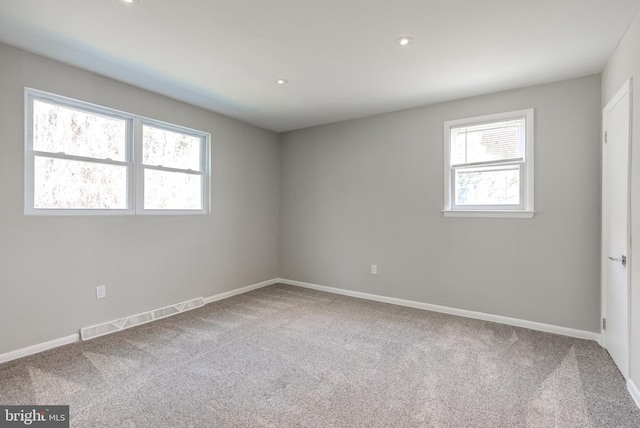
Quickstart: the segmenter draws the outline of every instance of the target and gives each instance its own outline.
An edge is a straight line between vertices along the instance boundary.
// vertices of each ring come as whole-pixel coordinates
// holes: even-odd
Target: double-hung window
[[[534,193],[533,158],[534,151],[533,128],[533,109],[524,110],[449,121],[445,122],[445,205],[444,212],[445,216],[469,216],[531,218],[534,213],[533,197]]]
[[[142,207],[146,213],[158,213],[190,210],[196,212],[206,211],[207,165],[205,156],[207,144],[207,137],[201,133],[178,128],[174,126],[147,120],[143,120],[141,124],[142,143],[138,146],[141,150],[138,172],[137,206]]]
[[[31,89],[26,89],[25,176],[25,213],[30,215],[117,214],[203,214],[208,212],[209,200],[208,156],[210,135],[206,133],[158,121]]]

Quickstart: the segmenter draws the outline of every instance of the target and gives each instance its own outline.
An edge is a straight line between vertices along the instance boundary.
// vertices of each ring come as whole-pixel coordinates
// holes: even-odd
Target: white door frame
[[[631,283],[632,261],[631,234],[631,177],[632,171],[631,167],[632,145],[632,117],[633,113],[632,108],[633,104],[632,91],[633,78],[629,78],[622,86],[602,110],[602,133],[601,137],[602,145],[602,217],[601,221],[603,226],[604,225],[607,220],[605,202],[604,198],[606,181],[606,163],[605,136],[606,125],[605,121],[606,113],[612,109],[628,92],[629,96],[629,137],[627,160],[628,164],[627,181],[627,237],[626,241],[627,253],[627,362],[626,372],[629,376],[630,362],[631,306]],[[608,256],[606,246],[605,228],[603,227],[601,235],[601,308],[602,319],[606,319],[607,315],[607,295],[606,266],[608,262]],[[606,333],[601,323],[600,345],[606,348]]]

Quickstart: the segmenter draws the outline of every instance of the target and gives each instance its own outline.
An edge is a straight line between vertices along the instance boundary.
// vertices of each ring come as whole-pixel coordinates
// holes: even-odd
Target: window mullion
[[[134,174],[135,178],[134,188],[135,190],[133,198],[134,202],[134,211],[138,214],[144,209],[144,173],[142,165],[143,136],[142,133],[142,122],[139,118],[135,118],[133,122],[133,151],[135,170]]]
[[[524,210],[527,205],[527,200],[526,200],[528,196],[526,190],[526,162],[523,162],[519,172],[520,172],[520,205],[519,209]]]

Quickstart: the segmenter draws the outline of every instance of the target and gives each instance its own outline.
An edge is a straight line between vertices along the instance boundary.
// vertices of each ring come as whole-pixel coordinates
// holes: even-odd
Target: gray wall
[[[599,331],[600,129],[600,77],[595,76],[446,103],[286,133],[279,136],[253,126],[16,49],[0,44],[0,317],[0,354],[71,334],[85,326],[199,296],[208,296],[278,277],[592,331]],[[212,133],[212,214],[208,216],[34,217],[23,216],[24,86],[32,87]],[[536,215],[532,220],[444,218],[441,212],[443,201],[443,121],[531,107],[536,108]],[[631,58],[638,44],[638,18],[632,47],[623,43],[604,75],[619,76],[617,58]],[[95,300],[95,285],[107,284],[107,299]],[[370,264],[378,264],[378,276],[369,274]]]
[[[629,77],[634,79],[633,114],[632,121],[633,125],[631,171],[631,232],[632,243],[640,238],[637,234],[640,229],[640,100],[639,92],[640,84],[640,23],[640,13],[637,14],[607,65],[602,75],[602,106],[603,108]],[[631,339],[630,377],[634,381],[635,385],[640,387],[640,272],[640,264],[635,262],[635,257],[631,257],[629,267],[631,271]],[[639,253],[637,247],[632,244],[632,254],[634,256]]]
[[[279,138],[276,134],[69,66],[0,44],[0,354],[75,333],[82,327],[200,296],[207,296],[278,277],[279,210]],[[52,92],[121,110],[209,132],[212,136],[212,214],[205,216],[154,216],[30,217],[23,216],[24,136],[24,86]],[[95,296],[95,286],[107,284],[107,299],[98,301]]]
[[[594,332],[599,331],[600,297],[599,277],[600,225],[600,75],[499,93],[286,133],[281,136],[281,278],[522,319]],[[514,110],[535,107],[535,218],[527,219],[443,218],[443,121]],[[370,275],[370,264],[378,264],[378,276]]]

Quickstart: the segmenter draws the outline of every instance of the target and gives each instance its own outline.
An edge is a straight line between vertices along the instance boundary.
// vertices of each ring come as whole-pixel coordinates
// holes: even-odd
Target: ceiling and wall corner
[[[569,79],[601,72],[640,4],[640,0],[544,0],[521,2],[506,0],[426,0],[409,0],[399,3],[377,0],[305,2],[290,0],[228,2],[220,0],[141,0],[137,5],[127,5],[119,0],[25,0],[0,2],[0,41],[268,129],[280,132],[521,87]],[[394,41],[401,36],[410,36],[414,42],[402,48]],[[289,80],[287,85],[274,84],[278,78]]]

